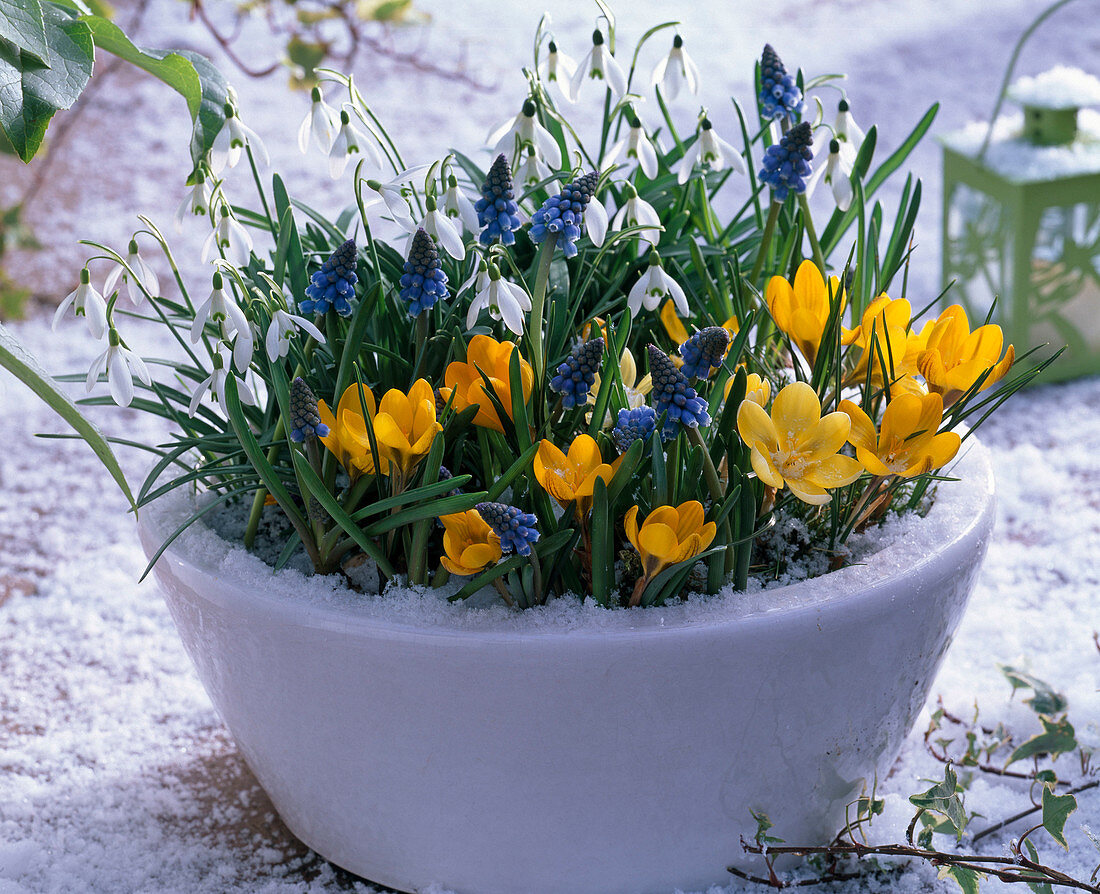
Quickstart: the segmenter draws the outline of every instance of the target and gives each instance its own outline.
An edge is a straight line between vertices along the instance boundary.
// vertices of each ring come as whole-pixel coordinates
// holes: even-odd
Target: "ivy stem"
[[[769,252],[776,224],[782,207],[782,203],[772,201],[759,248],[757,257],[749,277],[749,281],[754,287],[762,272],[766,258]]]

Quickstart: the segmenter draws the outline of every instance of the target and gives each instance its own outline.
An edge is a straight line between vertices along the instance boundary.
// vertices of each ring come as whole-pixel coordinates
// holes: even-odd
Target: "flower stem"
[[[815,262],[821,272],[823,277],[827,277],[827,273],[824,256],[813,224],[808,203],[805,194],[800,194],[798,198],[807,235],[809,239]]]
[[[757,257],[749,277],[749,281],[754,287],[763,270],[764,264],[769,251],[776,224],[782,207],[782,203],[772,201],[759,248]]]
[[[550,270],[558,235],[557,233],[549,233],[547,238],[541,245],[534,288],[532,296],[532,307],[529,325],[529,332],[532,350],[532,361],[536,382],[541,383],[545,374],[546,364],[543,340],[543,324],[544,308]]]
[[[686,427],[687,438],[692,445],[702,448],[704,478],[711,496],[717,503],[725,499],[725,491],[707,446],[697,427]]]

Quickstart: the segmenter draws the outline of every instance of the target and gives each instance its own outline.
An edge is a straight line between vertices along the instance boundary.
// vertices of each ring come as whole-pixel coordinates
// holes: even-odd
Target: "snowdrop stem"
[[[254,543],[267,494],[267,489],[261,486],[256,490],[243,538],[246,549],[251,549]],[[276,448],[270,448],[268,454],[269,462],[271,459],[271,451]]]
[[[550,270],[556,245],[558,234],[551,232],[541,245],[538,265],[532,299],[532,308],[529,320],[529,334],[531,342],[532,360],[536,382],[542,382],[546,368],[543,340],[543,315]]]
[[[822,251],[811,216],[808,201],[805,194],[799,194],[798,199],[804,224],[814,257],[814,261],[820,270],[823,277],[828,276]]]
[[[659,106],[669,131],[682,158],[685,150],[684,146],[676,130],[659,85],[655,90]]]
[[[783,204],[773,201],[770,206],[768,215],[758,251],[757,257],[749,277],[750,284],[755,286],[762,272],[770,247],[776,224]]]
[[[610,87],[605,90],[605,96],[603,116],[603,121],[598,158],[603,159],[605,154],[611,123],[610,118],[610,114],[612,94]]]
[[[254,158],[251,146],[246,143],[245,148],[250,167],[256,187],[270,231],[277,244],[278,240],[278,236],[275,224],[272,218],[267,200]]]
[[[710,205],[705,177],[699,177],[697,180],[700,198],[700,209],[708,240],[712,243],[716,242],[717,236],[713,214]]]
[[[425,310],[416,318],[415,335],[415,367],[414,376],[419,372],[424,350],[428,335],[428,321],[429,311]]]

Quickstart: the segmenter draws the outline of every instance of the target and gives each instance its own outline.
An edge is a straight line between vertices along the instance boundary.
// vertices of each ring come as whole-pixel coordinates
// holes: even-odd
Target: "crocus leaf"
[[[0,365],[11,372],[31,389],[52,409],[68,422],[94,451],[120,488],[133,508],[137,509],[132,494],[114,454],[98,427],[84,417],[68,395],[61,391],[49,375],[4,326],[0,323]]]
[[[1069,815],[1077,809],[1076,798],[1071,794],[1057,795],[1051,789],[1044,786],[1042,796],[1042,820],[1044,828],[1062,847],[1068,850],[1068,844],[1064,834],[1064,826]]]

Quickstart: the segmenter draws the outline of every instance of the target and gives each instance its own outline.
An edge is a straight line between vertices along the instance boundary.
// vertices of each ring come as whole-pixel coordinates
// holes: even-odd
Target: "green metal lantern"
[[[1022,106],[1022,115],[998,117],[1001,99],[989,125],[976,124],[944,137],[943,279],[955,283],[944,303],[962,303],[974,325],[991,313],[1019,355],[1040,344],[1067,350],[1045,375],[1047,382],[1100,371],[1100,113],[1084,107],[1100,104],[1100,80],[1079,70],[1059,67],[1033,78],[1023,78],[1007,90],[1007,96]]]

